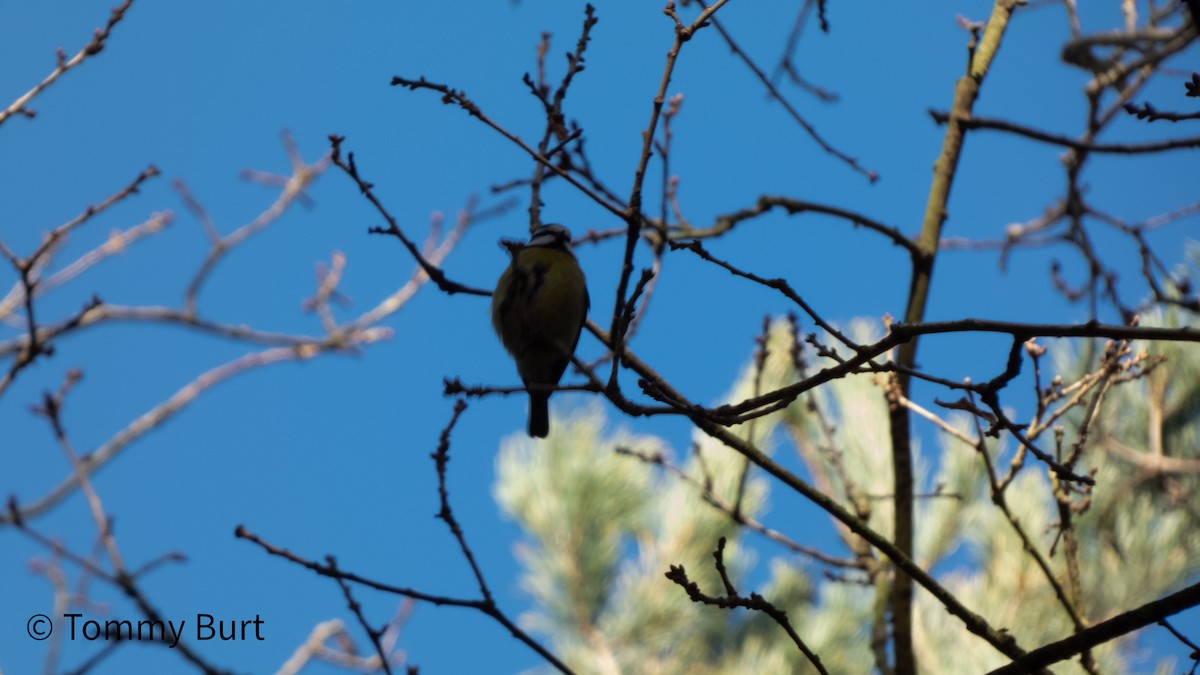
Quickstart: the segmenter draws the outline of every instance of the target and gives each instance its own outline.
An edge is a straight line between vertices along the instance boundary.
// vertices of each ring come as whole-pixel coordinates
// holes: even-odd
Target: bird
[[[493,295],[491,307],[493,327],[503,345],[515,361],[518,373],[529,391],[530,407],[527,432],[530,437],[545,438],[549,431],[548,390],[534,390],[557,385],[574,353],[590,303],[585,276],[571,249],[571,231],[559,224],[544,224],[535,229],[527,244],[507,244],[512,257],[511,263],[499,278]]]

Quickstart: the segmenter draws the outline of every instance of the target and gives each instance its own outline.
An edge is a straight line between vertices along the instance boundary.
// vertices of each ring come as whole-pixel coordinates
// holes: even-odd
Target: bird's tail
[[[549,432],[548,405],[549,393],[534,393],[530,392],[530,410],[528,422],[528,432],[529,436],[539,438],[545,438]]]

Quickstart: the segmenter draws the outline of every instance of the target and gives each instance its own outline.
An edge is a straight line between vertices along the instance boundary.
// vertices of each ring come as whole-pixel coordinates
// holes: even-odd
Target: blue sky
[[[435,95],[389,87],[391,76],[424,77],[462,89],[492,117],[528,140],[540,133],[540,108],[521,83],[543,30],[553,33],[549,78],[556,79],[579,31],[583,3],[542,1],[155,3],[137,1],[101,53],[35,99],[36,119],[10,119],[0,131],[0,239],[20,254],[31,251],[46,231],[127,184],[150,163],[164,175],[81,229],[58,258],[65,262],[158,211],[175,211],[171,226],[44,299],[44,316],[65,317],[94,293],[114,304],[176,304],[206,250],[203,232],[169,185],[184,179],[225,234],[251,220],[274,200],[276,191],[237,179],[239,170],[287,171],[279,131],[289,129],[309,162],[328,150],[327,134],[344,135],[364,174],[406,230],[421,239],[433,211],[453,217],[473,193],[492,206],[487,187],[527,175],[531,164],[519,149]],[[488,325],[486,299],[443,295],[428,287],[387,323],[397,336],[362,353],[273,366],[229,381],[132,446],[94,480],[133,566],[174,549],[190,560],[146,577],[144,588],[167,616],[216,615],[267,620],[267,641],[201,647],[211,662],[249,672],[269,672],[283,662],[319,620],[348,617],[338,587],[231,537],[237,523],[311,558],[336,553],[343,568],[438,594],[474,596],[474,585],[453,539],[438,520],[431,452],[453,404],[440,396],[443,376],[490,384],[514,383],[512,367]],[[710,30],[686,45],[669,92],[685,94],[672,157],[685,213],[695,224],[749,205],[761,194],[780,194],[853,208],[911,233],[917,232],[942,131],[926,111],[946,108],[965,61],[965,36],[954,15],[983,20],[991,3],[974,1],[878,5],[865,14],[831,1],[832,35],[808,31],[797,56],[806,76],[842,96],[833,106],[790,91],[790,98],[830,142],[882,176],[874,186],[824,153],[794,125]],[[93,329],[61,342],[54,357],[25,372],[0,401],[0,494],[31,502],[68,473],[46,424],[26,411],[73,366],[85,372],[63,415],[77,450],[89,451],[202,372],[247,352],[246,346],[169,327],[126,324]],[[300,307],[314,289],[313,265],[342,250],[348,262],[341,289],[355,303],[338,317],[355,317],[406,280],[413,264],[397,242],[365,233],[381,221],[344,174],[331,169],[310,190],[313,208],[298,207],[224,260],[200,297],[200,310],[216,319],[279,331],[317,333],[320,323]],[[738,283],[685,254],[674,254],[634,349],[695,400],[716,401],[751,353],[763,315],[792,309],[772,292]],[[879,237],[828,220],[771,216],[709,246],[715,253],[767,277],[786,276],[824,315],[835,320],[903,314],[907,260]],[[581,119],[598,173],[626,194],[672,31],[656,2],[603,3],[584,70],[567,97],[568,116]],[[449,483],[455,510],[503,605],[515,616],[527,605],[511,548],[520,533],[492,500],[493,457],[501,439],[525,426],[522,397],[475,400],[456,431]],[[1058,148],[984,132],[969,137],[950,207],[947,235],[997,239],[1006,224],[1035,217],[1064,190]],[[1065,22],[1058,6],[1018,14],[977,110],[1074,135],[1081,121],[1083,74],[1057,60]],[[1087,319],[1083,306],[1068,306],[1052,291],[1047,267],[1056,256],[1076,280],[1082,267],[1064,251],[1016,252],[1006,275],[997,270],[995,253],[954,252],[939,258],[928,319],[979,317],[1055,322]],[[107,3],[66,1],[0,4],[0,99],[6,104],[50,72],[57,46],[72,54],[107,17]],[[537,665],[538,658],[477,612],[420,606],[401,639],[422,672],[516,671]],[[1097,159],[1087,181],[1094,202],[1134,222],[1195,201],[1196,153],[1184,151],[1142,160]],[[43,647],[24,636],[20,624],[50,597],[49,585],[25,566],[47,552],[9,530],[0,539],[0,669],[16,674],[40,669]],[[489,288],[507,261],[496,240],[525,234],[524,200],[514,211],[471,230],[443,267],[453,279]],[[751,55],[769,67],[784,44],[792,15],[783,2],[762,13],[733,2],[721,17]],[[614,218],[557,183],[544,192],[545,217],[580,232],[617,226]],[[609,244],[578,251],[590,282],[593,318],[611,312],[620,248]],[[922,348],[921,361],[935,371],[978,377],[997,373],[1004,352],[981,364],[971,347],[1005,342],[981,337],[959,349]],[[88,550],[93,534],[85,503],[76,495],[35,525],[78,550]],[[158,648],[133,646],[120,650],[100,672],[181,671],[181,661]],[[1170,265],[1197,230],[1195,217],[1151,235]],[[620,422],[687,447],[688,429],[676,419]],[[1122,119],[1109,140],[1144,140],[1179,130]],[[1141,98],[1182,109],[1181,83],[1176,78],[1150,86]],[[373,621],[385,620],[398,604],[391,596],[358,593]],[[1128,300],[1138,298],[1137,260],[1127,253],[1119,266]],[[1084,16],[1086,30],[1115,25],[1116,4]],[[80,663],[89,649],[68,642],[64,664]],[[1102,235],[1098,245],[1116,253],[1126,242]],[[579,352],[597,357],[600,347],[585,336]],[[1197,68],[1194,48],[1175,65]],[[569,408],[584,399],[560,394],[557,404]]]

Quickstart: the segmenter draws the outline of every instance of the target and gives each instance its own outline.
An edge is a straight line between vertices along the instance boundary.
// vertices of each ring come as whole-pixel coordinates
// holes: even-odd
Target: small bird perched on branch
[[[530,404],[528,435],[544,439],[549,430],[548,407],[549,391],[533,389],[554,387],[565,371],[576,346],[590,303],[585,277],[570,247],[571,233],[560,224],[545,224],[535,230],[527,244],[509,246],[513,261],[501,276],[492,297],[492,324],[502,343],[515,360],[518,373],[529,390]]]

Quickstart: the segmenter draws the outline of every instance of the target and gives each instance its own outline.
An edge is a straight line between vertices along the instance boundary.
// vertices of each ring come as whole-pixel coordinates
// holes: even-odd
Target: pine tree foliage
[[[686,451],[670,449],[663,439],[608,430],[602,411],[590,407],[556,423],[550,441],[538,446],[520,436],[507,440],[498,458],[497,499],[529,534],[517,550],[536,606],[522,621],[548,637],[567,663],[582,673],[768,673],[816,672],[779,626],[763,613],[698,605],[663,573],[679,563],[706,594],[725,595],[711,555],[719,538],[729,538],[724,560],[741,595],[755,591],[781,609],[831,673],[866,673],[875,670],[875,645],[885,636],[887,562],[835,522],[836,543],[827,536],[829,518],[816,509],[770,514],[768,479],[745,467],[745,458],[699,433]],[[1068,454],[1078,445],[1080,470],[1094,468],[1097,484],[1089,494],[1059,494],[1047,468],[1009,441],[981,436],[996,475],[1020,465],[998,506],[978,440],[982,428],[964,413],[933,410],[954,433],[938,432],[935,452],[918,455],[917,561],[963,602],[1030,648],[1066,637],[1074,631],[1074,621],[1022,537],[1037,551],[1082,621],[1089,625],[1175,590],[1200,571],[1200,448],[1200,351],[1193,345],[1133,345],[1109,370],[1107,386],[1096,384],[1071,409],[1041,431],[1040,443]],[[867,519],[872,527],[888,535],[891,519],[885,375],[865,374],[837,380],[798,399],[786,409],[736,428],[762,447],[792,454],[805,478]],[[924,673],[979,673],[1005,664],[1005,657],[971,634],[927,593],[917,590],[914,644]],[[827,365],[799,342],[789,321],[771,325],[764,360],[751,360],[729,394],[733,401],[798,379],[805,371]],[[860,564],[860,568],[839,568],[774,544],[730,516],[733,511],[752,524],[762,520],[802,545]],[[1102,673],[1150,671],[1124,639],[1108,643],[1090,654]],[[1103,369],[1101,344],[1087,353],[1055,352],[1062,388]],[[1143,324],[1195,325],[1196,317],[1177,309],[1143,317]],[[863,321],[847,331],[864,343],[875,336]],[[1057,665],[1055,672],[1084,672],[1078,660]],[[765,571],[754,572],[757,555],[770,555]],[[1100,395],[1097,414],[1088,416],[1088,405]],[[1163,362],[1138,354],[1152,347]]]

